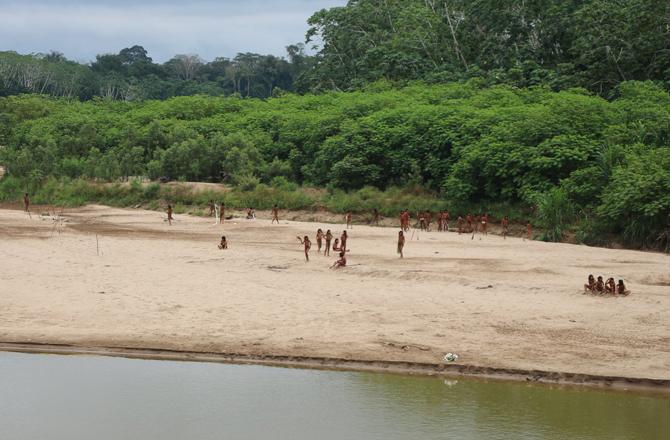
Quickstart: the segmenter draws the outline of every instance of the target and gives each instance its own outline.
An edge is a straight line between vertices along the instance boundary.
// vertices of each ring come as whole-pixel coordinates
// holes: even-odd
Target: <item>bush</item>
[[[565,230],[574,221],[574,209],[572,204],[567,195],[567,192],[561,188],[554,188],[539,196],[537,202],[538,217],[540,224],[544,229],[542,240],[557,242],[562,241]]]

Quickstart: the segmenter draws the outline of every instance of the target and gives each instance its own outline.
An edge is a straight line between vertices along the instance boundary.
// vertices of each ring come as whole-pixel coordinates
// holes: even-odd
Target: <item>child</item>
[[[621,295],[628,295],[632,292],[629,290],[627,290],[623,280],[619,278],[617,288],[617,293]]]
[[[170,227],[173,219],[173,209],[171,205],[172,204],[168,204],[167,209],[167,219]]]
[[[227,241],[225,236],[222,236],[221,239],[220,243],[218,246],[218,248],[222,250],[227,249],[228,249]]]
[[[507,234],[508,236],[509,226],[509,219],[507,215],[503,217],[502,224],[502,228],[503,238],[506,239]]]
[[[404,259],[403,250],[405,243],[405,238],[403,232],[404,231],[399,231],[397,246],[397,252],[400,256],[401,260],[403,257]]]
[[[330,254],[330,249],[331,243],[333,236],[331,231],[329,230],[328,229],[325,235],[325,243],[324,256],[329,256]]]
[[[323,230],[319,228],[317,231],[316,238],[318,250],[316,250],[320,253],[322,247],[322,243],[324,236]]]
[[[591,273],[588,277],[588,283],[584,285],[584,293],[593,292],[595,288],[595,278]]]
[[[342,250],[339,244],[339,239],[336,238],[333,244],[333,248],[332,246],[333,251],[339,252],[342,251]]]
[[[278,215],[278,210],[279,212],[277,205],[275,204],[272,210],[272,219],[271,224],[272,224],[276,221],[278,225],[279,224]]]
[[[299,242],[304,245],[304,251],[307,263],[308,261],[309,263],[309,251],[311,247],[311,241],[310,241],[308,236],[304,236],[304,239],[301,239],[298,235],[297,239],[301,241]]]
[[[345,252],[340,252],[339,257],[340,255],[340,259],[335,262],[331,267],[331,269],[337,269],[341,268],[346,267],[347,259],[346,261],[346,256]]]

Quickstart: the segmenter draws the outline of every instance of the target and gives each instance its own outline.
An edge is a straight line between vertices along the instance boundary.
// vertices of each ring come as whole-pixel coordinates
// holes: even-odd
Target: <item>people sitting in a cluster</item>
[[[605,282],[602,276],[598,276],[597,279],[591,273],[588,278],[588,282],[584,286],[584,293],[598,294],[601,295],[605,294],[616,295],[626,295],[630,294],[630,290],[627,289],[624,283],[623,279],[619,279],[617,285],[613,277],[609,277]]]

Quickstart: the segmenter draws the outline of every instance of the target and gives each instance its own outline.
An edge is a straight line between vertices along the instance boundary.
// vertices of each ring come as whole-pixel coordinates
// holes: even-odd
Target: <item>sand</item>
[[[490,235],[484,237],[434,232],[408,235],[404,261],[395,254],[397,229],[356,226],[350,231],[348,268],[338,271],[328,269],[337,257],[318,255],[314,237],[310,263],[306,263],[296,235],[315,235],[317,227],[330,228],[337,237],[345,225],[281,221],[280,226],[263,219],[250,221],[237,218],[217,227],[212,219],[178,215],[170,228],[158,212],[91,206],[64,211],[62,222],[9,209],[0,210],[0,343],[67,344],[82,347],[117,347],[262,356],[329,358],[368,361],[395,361],[439,364],[445,352],[458,352],[460,365],[669,380],[670,376],[670,256],[656,253],[538,242]],[[627,297],[602,297],[581,294],[588,274],[623,277],[634,293]],[[217,248],[219,237],[226,234],[231,247],[225,252]]]

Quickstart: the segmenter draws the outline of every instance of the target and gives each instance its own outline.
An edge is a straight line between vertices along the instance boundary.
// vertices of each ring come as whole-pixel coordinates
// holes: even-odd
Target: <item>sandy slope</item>
[[[357,226],[351,231],[349,267],[341,272],[327,269],[336,258],[319,256],[313,248],[311,263],[305,263],[296,234],[313,236],[318,226],[331,228],[337,236],[344,226],[289,222],[271,226],[268,220],[237,220],[215,227],[211,220],[178,215],[176,224],[168,228],[160,213],[91,206],[64,212],[68,222],[58,229],[52,219],[29,218],[20,211],[0,210],[0,342],[25,341],[103,346],[126,346],[259,354],[338,357],[368,360],[398,360],[437,362],[446,351],[458,352],[463,363],[485,366],[670,379],[670,257],[662,254],[534,242],[490,236],[480,239],[453,233],[423,233],[407,243],[405,261],[395,255],[396,229]],[[582,296],[581,287],[589,273],[626,277],[634,295],[624,298]],[[231,246],[228,251],[217,250],[218,237],[226,234]],[[101,255],[96,255],[96,232]]]

